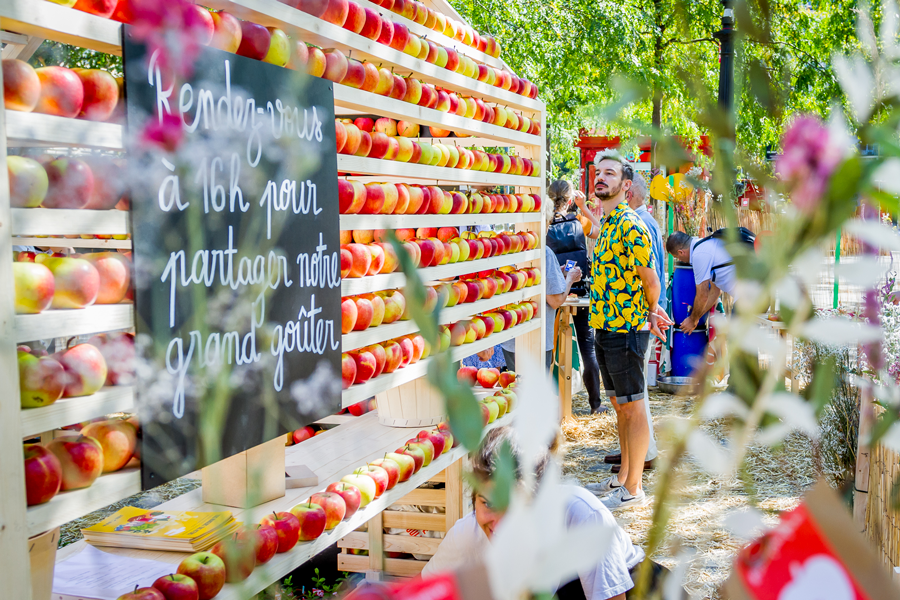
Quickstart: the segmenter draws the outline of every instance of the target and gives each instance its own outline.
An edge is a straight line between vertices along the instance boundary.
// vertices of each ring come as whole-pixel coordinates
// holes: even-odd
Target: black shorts
[[[594,340],[597,358],[603,384],[608,396],[615,396],[618,404],[623,404],[644,399],[644,370],[644,361],[650,338],[650,331],[611,332],[603,330],[595,330]]]

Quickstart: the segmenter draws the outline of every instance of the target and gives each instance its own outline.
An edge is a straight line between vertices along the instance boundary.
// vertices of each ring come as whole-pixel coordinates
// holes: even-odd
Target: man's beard
[[[616,196],[621,192],[622,186],[621,181],[619,185],[616,189],[612,189],[607,186],[605,190],[598,190],[596,185],[594,189],[594,194],[598,199],[602,200],[606,200]]]

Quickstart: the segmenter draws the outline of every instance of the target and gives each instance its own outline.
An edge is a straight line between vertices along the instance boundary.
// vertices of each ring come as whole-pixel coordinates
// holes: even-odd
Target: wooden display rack
[[[121,386],[104,389],[90,397],[60,401],[40,409],[21,409],[13,402],[0,402],[0,574],[5,597],[32,600],[28,538],[50,531],[66,522],[141,491],[139,470],[131,469],[104,475],[87,489],[62,493],[47,504],[26,508],[21,440],[40,436],[46,440],[55,429],[112,413],[135,411],[135,389]],[[135,321],[131,304],[99,306],[67,311],[52,310],[36,315],[15,315],[12,280],[13,243],[39,245],[38,236],[130,234],[128,215],[122,211],[80,211],[10,208],[6,168],[0,168],[0,375],[8,399],[17,397],[18,386],[16,345],[21,342],[132,329]],[[276,26],[309,43],[353,52],[353,58],[370,59],[439,86],[517,110],[547,128],[544,104],[433,65],[291,8],[277,0],[212,0],[200,3],[267,26]],[[285,495],[255,508],[233,510],[237,518],[252,523],[273,510],[286,510],[364,463],[400,446],[412,432],[379,424],[375,413],[355,419],[286,450],[286,465],[307,465],[320,479],[316,488],[287,489]],[[45,39],[121,56],[122,24],[42,0],[0,0],[0,26],[5,58],[28,58]],[[355,540],[357,528],[370,521],[372,534],[381,530],[373,523],[407,522],[410,517],[381,512],[397,503],[438,501],[415,488],[445,472],[448,488],[457,478],[464,450],[457,447],[320,538],[277,556],[241,585],[227,585],[217,598],[239,600],[261,591],[340,539]],[[546,153],[546,135],[530,135],[403,102],[334,83],[335,111],[339,117],[365,112],[448,129],[472,136],[451,141],[467,147],[509,147],[543,167]],[[538,267],[544,272],[544,222],[541,212],[522,214],[431,215],[342,215],[341,229],[407,228],[499,224],[539,233],[541,249],[420,270],[423,280],[430,281],[503,266]],[[124,151],[125,132],[123,126],[2,110],[0,114],[0,154],[5,158],[8,147],[87,148]],[[357,179],[452,186],[509,186],[519,193],[545,194],[545,178],[450,169],[340,155],[339,170],[353,172]],[[513,302],[534,298],[541,308],[533,320],[470,344],[451,349],[456,360],[515,337],[517,353],[531,353],[537,361],[543,356],[545,291],[540,285],[442,311],[442,322],[454,321]],[[395,388],[406,397],[428,370],[428,359],[344,390],[341,403],[344,407]],[[407,25],[410,31],[459,50],[476,61],[503,69],[505,63],[385,10],[378,10],[385,18]],[[416,328],[412,322],[401,322],[343,336],[344,351],[411,333]],[[403,287],[406,278],[399,273],[343,281],[342,296]],[[219,510],[225,507],[204,503],[200,488],[162,505],[162,510]],[[129,240],[71,240],[67,246],[91,248],[131,248]],[[119,550],[115,552],[178,564],[184,554]],[[448,510],[442,527],[449,529],[461,506],[461,483],[458,502],[456,490],[444,500]],[[460,21],[464,21],[445,0],[426,0],[426,5]],[[398,565],[386,558],[382,571],[409,575],[420,566]],[[374,535],[369,550],[406,544]],[[60,550],[56,561],[64,560],[84,548],[83,541]],[[363,6],[375,7],[366,0],[357,0]]]
[[[337,542],[342,551],[338,556],[338,570],[357,573],[366,573],[368,579],[380,579],[385,575],[396,577],[412,577],[419,574],[428,561],[415,558],[388,558],[385,553],[394,552],[434,556],[442,538],[418,536],[384,534],[383,528],[404,528],[445,533],[463,516],[465,502],[463,496],[462,473],[462,458],[444,471],[429,480],[430,483],[444,483],[444,489],[428,489],[418,488],[369,521],[364,528],[349,534]],[[444,508],[445,513],[409,512],[392,509],[409,505]],[[349,553],[350,549],[366,550],[368,555],[356,555]]]

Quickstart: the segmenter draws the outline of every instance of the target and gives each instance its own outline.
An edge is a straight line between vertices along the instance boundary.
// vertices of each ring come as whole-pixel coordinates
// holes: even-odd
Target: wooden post
[[[557,338],[559,353],[558,365],[559,369],[559,379],[558,383],[561,411],[561,417],[563,421],[573,418],[572,413],[572,370],[573,366],[571,317],[574,311],[579,309],[572,307],[564,306],[559,309],[558,319],[559,325],[559,334]]]
[[[446,502],[445,506],[446,526],[446,531],[449,531],[453,526],[463,515],[464,497],[463,499],[462,458],[450,465],[445,471],[445,486]]]
[[[856,473],[855,478],[854,502],[853,517],[861,532],[865,532],[866,526],[866,510],[868,497],[869,483],[870,449],[868,442],[876,418],[872,392],[868,386],[861,390],[860,399],[860,416],[858,432]]]
[[[202,496],[205,503],[222,505],[240,508],[249,508],[285,496],[285,457],[284,436],[279,436],[273,440],[252,448],[202,469]]]
[[[0,569],[0,579],[3,583],[3,597],[27,600],[32,599],[29,562],[24,473],[22,447],[20,406],[18,400],[19,383],[15,331],[15,310],[13,282],[12,222],[7,168],[5,164],[7,152],[6,135],[0,138],[0,151],[3,157],[3,165],[0,169],[0,281],[4,282],[0,289],[0,377],[5,389],[4,401],[0,401],[0,470],[0,555],[3,559]],[[6,130],[5,111],[0,111],[0,129]]]
[[[383,526],[383,513],[379,512],[372,518],[367,522],[369,570],[365,577],[370,580],[381,580],[385,568],[384,555]],[[373,576],[369,575],[373,572]]]

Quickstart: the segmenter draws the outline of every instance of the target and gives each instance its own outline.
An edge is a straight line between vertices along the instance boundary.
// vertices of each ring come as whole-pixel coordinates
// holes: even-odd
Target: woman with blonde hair
[[[555,180],[548,188],[548,196],[553,205],[553,216],[547,232],[547,244],[554,252],[561,266],[569,260],[573,260],[583,273],[591,273],[585,236],[581,223],[574,214],[568,212],[577,192],[569,182],[564,180]],[[581,361],[583,366],[583,380],[592,413],[597,415],[609,409],[601,405],[599,366],[597,360],[592,330],[589,325],[590,308],[584,307],[576,310],[573,318]],[[573,287],[572,291],[582,298],[587,295],[589,287],[583,283]]]

